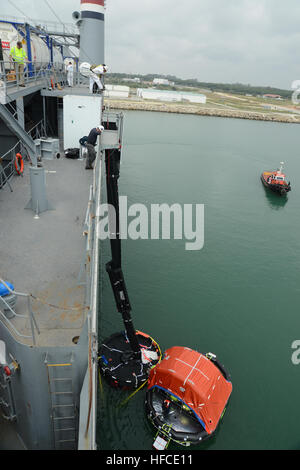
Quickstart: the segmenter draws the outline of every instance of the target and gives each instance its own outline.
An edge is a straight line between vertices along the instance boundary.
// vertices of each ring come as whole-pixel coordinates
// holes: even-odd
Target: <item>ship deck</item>
[[[0,277],[13,284],[17,292],[32,294],[31,305],[40,333],[36,338],[37,346],[68,346],[72,344],[73,339],[79,336],[87,313],[84,280],[79,277],[83,269],[86,238],[83,233],[90,186],[93,172],[84,170],[85,160],[71,160],[62,156],[59,160],[42,160],[46,171],[46,182],[48,201],[54,209],[41,213],[37,219],[32,210],[23,210],[30,199],[29,167],[25,165],[23,177],[15,176],[9,181],[14,192],[11,192],[7,184],[0,192],[0,221],[2,242],[0,248]],[[14,316],[10,321],[23,336],[30,336],[31,332],[29,319]],[[22,315],[27,312],[27,298],[18,297],[15,312]],[[14,333],[17,340],[26,344],[30,341],[18,336]]]

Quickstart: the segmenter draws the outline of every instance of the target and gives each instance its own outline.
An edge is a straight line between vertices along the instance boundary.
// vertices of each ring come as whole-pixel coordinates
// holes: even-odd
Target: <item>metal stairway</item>
[[[0,104],[0,117],[11,131],[20,139],[26,148],[34,165],[37,165],[36,148],[35,144],[33,140],[22,127],[17,120],[7,108],[4,104]]]
[[[77,446],[78,424],[76,402],[75,404],[72,371],[72,362],[68,363],[62,364],[52,364],[46,363],[47,369],[49,389],[51,400],[51,414],[53,429],[54,450],[76,450]]]
[[[46,190],[45,171],[42,165],[38,163],[37,148],[33,139],[23,128],[6,106],[0,103],[0,117],[7,126],[20,140],[27,151],[31,161],[31,165],[29,168],[31,192],[31,198],[25,208],[34,211],[37,216],[42,212],[53,209],[48,202],[46,194]],[[4,179],[3,171],[1,171],[1,180]]]

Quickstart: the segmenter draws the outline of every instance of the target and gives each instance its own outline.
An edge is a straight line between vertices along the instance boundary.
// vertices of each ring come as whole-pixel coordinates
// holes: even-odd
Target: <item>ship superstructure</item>
[[[25,75],[25,87],[21,87],[18,78],[11,79],[6,56],[1,62],[0,105],[0,137],[1,141],[0,178],[0,224],[3,243],[0,249],[0,283],[3,289],[0,306],[0,449],[96,449],[96,421],[97,361],[98,352],[97,329],[99,270],[98,208],[101,202],[101,185],[102,157],[106,149],[121,148],[123,116],[119,114],[103,113],[103,93],[90,94],[87,79],[80,75],[77,67],[81,59],[70,55],[69,46],[77,46],[79,37],[83,44],[88,44],[85,34],[96,16],[101,25],[97,49],[102,51],[100,56],[93,56],[93,50],[89,48],[89,58],[93,64],[104,58],[104,1],[93,1],[94,11],[90,11],[86,1],[81,0],[81,12],[76,15],[78,29],[70,31],[35,26],[23,21],[0,20],[0,35],[2,25],[14,33],[14,42],[21,37],[28,52],[32,47],[32,35],[41,46],[45,56],[38,62],[33,60]],[[106,125],[98,144],[94,172],[86,171],[79,141],[92,128],[105,121]],[[74,87],[68,87],[64,60],[72,60],[74,65]],[[64,149],[80,146],[80,159],[65,159]],[[19,175],[16,154],[22,155],[24,169]],[[65,46],[69,52],[64,55]]]

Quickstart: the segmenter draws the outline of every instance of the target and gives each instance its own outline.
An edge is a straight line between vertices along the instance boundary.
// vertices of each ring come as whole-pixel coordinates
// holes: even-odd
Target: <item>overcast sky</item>
[[[196,78],[200,81],[240,83],[255,85],[269,85],[289,89],[293,80],[300,79],[299,47],[300,43],[300,0],[200,0],[122,0],[107,0],[106,19],[106,33],[105,60],[111,72],[171,74],[181,78]],[[30,17],[57,20],[43,0],[5,0],[0,0],[1,14],[21,16],[13,4]],[[62,21],[72,22],[71,13],[80,8],[80,0],[47,0]]]

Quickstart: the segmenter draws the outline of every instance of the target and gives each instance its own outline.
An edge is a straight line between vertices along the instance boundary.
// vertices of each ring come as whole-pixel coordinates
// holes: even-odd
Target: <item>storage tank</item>
[[[5,66],[6,70],[10,68],[9,63],[9,53],[11,48],[16,46],[17,41],[22,41],[23,47],[28,55],[26,41],[21,33],[18,32],[12,24],[3,22],[0,21],[0,38],[2,42],[3,58],[4,62],[6,62]],[[31,46],[32,60],[36,68],[37,69],[41,68],[41,64],[49,63],[51,59],[50,55],[50,51],[44,40],[40,38],[37,34],[30,32],[31,42]],[[62,55],[59,50],[54,47],[53,50],[53,63],[63,64],[63,59]],[[20,25],[20,29],[25,33],[25,28]]]
[[[61,65],[61,69],[65,68],[64,67],[64,64],[63,57],[59,49],[54,47],[53,48],[53,63],[56,65]]]

